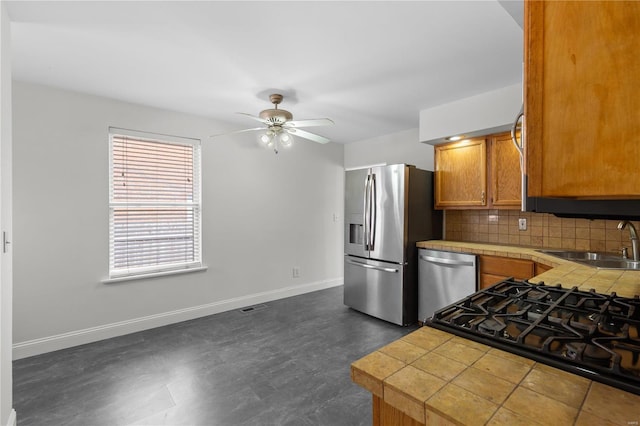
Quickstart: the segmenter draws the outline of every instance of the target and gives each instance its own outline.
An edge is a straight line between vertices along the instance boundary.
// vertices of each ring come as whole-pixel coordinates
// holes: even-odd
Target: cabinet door
[[[521,181],[520,156],[511,139],[510,133],[503,133],[492,138],[490,148],[491,156],[490,161],[492,190],[491,195],[493,208],[514,208],[519,209],[521,205]]]
[[[508,277],[512,277],[518,280],[524,280],[533,277],[535,272],[534,267],[534,262],[529,260],[521,259],[509,258],[497,256],[480,255],[480,289],[485,288]]]
[[[435,198],[435,208],[444,208],[483,207],[487,205],[486,138],[478,138],[459,142],[451,143],[435,146],[435,177],[436,181]]]
[[[527,156],[528,192],[530,196],[604,198],[627,198],[640,196],[638,160],[640,156],[640,121],[637,116],[640,109],[640,30],[640,1],[525,1],[525,128]]]
[[[506,275],[498,275],[485,273],[481,273],[480,278],[479,289],[481,290],[489,287],[494,284],[502,281],[510,277]]]
[[[373,411],[372,426],[424,426],[424,423],[419,422],[408,415],[399,409],[387,403],[381,398],[374,394],[373,397]]]
[[[535,262],[534,269],[535,276],[539,275],[553,268],[552,266],[549,266],[541,263]]]

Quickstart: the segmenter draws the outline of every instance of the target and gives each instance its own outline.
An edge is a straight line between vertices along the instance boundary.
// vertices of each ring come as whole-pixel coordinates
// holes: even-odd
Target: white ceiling
[[[212,128],[210,133],[255,126],[255,122],[234,112],[257,113],[270,106],[267,95],[276,91],[286,95],[281,107],[294,113],[294,119],[330,117],[336,126],[311,129],[339,143],[347,143],[418,127],[419,110],[520,82],[522,66],[522,30],[498,1],[448,1],[282,1],[159,1],[88,1],[62,2],[6,1],[11,21],[13,77],[18,80],[39,83],[156,107],[205,116],[228,123],[225,129]]]

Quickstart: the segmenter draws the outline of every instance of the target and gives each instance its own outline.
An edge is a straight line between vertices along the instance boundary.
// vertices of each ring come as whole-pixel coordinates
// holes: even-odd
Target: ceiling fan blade
[[[269,123],[268,121],[257,116],[251,114],[238,112],[237,114],[243,115],[248,117],[252,119],[260,122],[264,124],[268,124]]]
[[[287,127],[297,127],[295,128],[303,127],[322,126],[335,124],[332,120],[327,118],[321,118],[319,119],[295,120],[286,122],[285,125]]]
[[[209,137],[212,138],[223,136],[231,135],[245,132],[261,130],[265,130],[265,128],[263,127],[258,127],[256,128],[246,129],[219,134],[210,135]]]
[[[286,131],[294,135],[311,140],[318,143],[325,144],[331,141],[329,139],[319,135],[305,131],[300,129],[286,128]]]

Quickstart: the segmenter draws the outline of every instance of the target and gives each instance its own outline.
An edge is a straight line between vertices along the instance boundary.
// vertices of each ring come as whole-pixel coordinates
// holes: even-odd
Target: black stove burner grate
[[[432,318],[425,320],[426,325],[443,330],[587,377],[640,395],[640,297],[624,298],[614,294],[606,295],[590,291],[580,291],[577,287],[567,288],[507,279],[480,291],[436,312]]]

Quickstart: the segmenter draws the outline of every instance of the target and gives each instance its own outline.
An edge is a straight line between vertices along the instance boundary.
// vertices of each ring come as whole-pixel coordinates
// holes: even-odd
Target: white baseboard
[[[17,424],[17,420],[16,413],[15,409],[12,409],[9,415],[8,422],[7,420],[6,426],[16,426]]]
[[[17,343],[13,345],[13,356],[14,360],[114,337],[175,323],[223,312],[248,306],[338,286],[343,285],[343,278],[338,278],[268,291],[192,307],[89,328]]]

